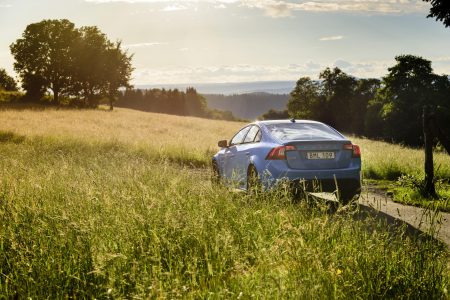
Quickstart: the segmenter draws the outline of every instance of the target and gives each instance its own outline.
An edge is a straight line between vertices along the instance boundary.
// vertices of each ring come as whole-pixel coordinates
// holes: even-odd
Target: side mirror
[[[221,148],[227,148],[228,146],[227,140],[221,140],[218,142],[218,146]]]

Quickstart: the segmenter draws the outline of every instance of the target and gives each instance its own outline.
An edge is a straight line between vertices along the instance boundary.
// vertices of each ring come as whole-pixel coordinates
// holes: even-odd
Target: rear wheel
[[[344,188],[340,190],[339,189],[340,202],[344,205],[348,204],[352,201],[355,201],[359,199],[360,195],[360,191],[359,190]]]
[[[250,165],[247,172],[247,192],[252,194],[256,194],[262,191],[262,187],[257,170],[256,169],[253,165]]]

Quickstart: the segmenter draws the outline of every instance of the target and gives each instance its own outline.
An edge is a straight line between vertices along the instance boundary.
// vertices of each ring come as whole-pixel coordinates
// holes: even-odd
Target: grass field
[[[403,227],[388,228],[384,222],[356,210],[343,209],[331,215],[322,204],[293,203],[282,190],[270,194],[254,196],[230,192],[222,187],[211,186],[206,167],[218,139],[227,138],[243,124],[143,113],[120,109],[113,112],[53,110],[35,111],[1,111],[0,140],[0,298],[60,298],[64,297],[115,298],[363,298],[390,297],[421,298],[449,298],[450,276],[449,255],[445,247],[428,238],[408,236]],[[369,156],[369,147],[360,140],[364,153]],[[415,151],[407,149],[409,156],[418,155]],[[403,167],[399,158],[398,167]]]

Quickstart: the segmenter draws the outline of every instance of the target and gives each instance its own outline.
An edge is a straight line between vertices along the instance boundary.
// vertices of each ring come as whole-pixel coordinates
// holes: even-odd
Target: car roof
[[[260,124],[264,125],[273,124],[279,124],[296,123],[300,123],[319,124],[324,124],[322,123],[317,121],[309,120],[297,120],[296,118],[294,123],[292,119],[288,120],[272,120],[256,121],[253,123],[251,124]]]

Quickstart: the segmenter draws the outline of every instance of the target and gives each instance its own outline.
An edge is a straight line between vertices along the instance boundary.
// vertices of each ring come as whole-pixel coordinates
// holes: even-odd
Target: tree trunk
[[[425,193],[427,197],[437,198],[434,182],[434,176],[433,155],[433,135],[432,130],[430,124],[430,116],[429,109],[426,105],[423,108],[423,127],[425,154]]]
[[[53,91],[54,96],[53,98],[53,102],[58,105],[59,105],[59,88],[54,88]]]

